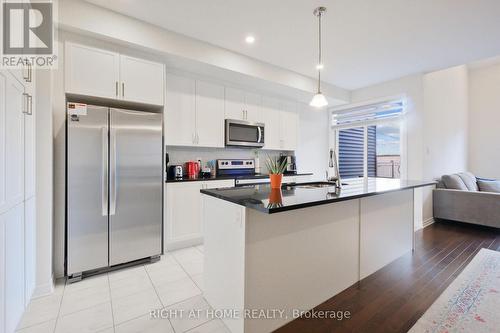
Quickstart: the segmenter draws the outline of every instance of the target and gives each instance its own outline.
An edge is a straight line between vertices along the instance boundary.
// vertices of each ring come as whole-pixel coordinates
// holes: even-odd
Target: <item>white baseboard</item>
[[[171,241],[166,244],[165,245],[165,253],[185,248],[203,244],[203,237],[195,237],[197,238],[192,238],[184,240]]]
[[[52,276],[50,280],[45,283],[35,286],[35,289],[32,296],[32,299],[34,299],[52,294],[54,291],[54,277]]]
[[[431,217],[423,221],[423,228],[424,228],[434,223],[435,221],[433,217]]]

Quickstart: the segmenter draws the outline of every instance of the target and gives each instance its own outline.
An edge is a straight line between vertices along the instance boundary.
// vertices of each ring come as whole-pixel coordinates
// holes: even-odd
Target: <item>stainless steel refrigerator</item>
[[[162,253],[162,187],[162,114],[119,109],[90,105],[73,109],[68,102],[67,131],[67,215],[66,272],[70,280],[79,280],[84,272],[93,271],[145,258],[156,257]]]

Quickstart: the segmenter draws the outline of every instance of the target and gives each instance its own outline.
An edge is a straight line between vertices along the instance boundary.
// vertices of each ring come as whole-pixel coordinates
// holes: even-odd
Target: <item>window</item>
[[[402,100],[395,101],[385,101],[381,103],[345,108],[340,111],[332,111],[332,129],[336,130],[337,136],[339,168],[341,178],[368,177],[401,178],[401,118],[404,109]]]
[[[376,126],[376,154],[375,158],[376,172],[376,177],[395,178],[400,178],[401,168],[401,161],[400,122],[394,122],[383,123]]]

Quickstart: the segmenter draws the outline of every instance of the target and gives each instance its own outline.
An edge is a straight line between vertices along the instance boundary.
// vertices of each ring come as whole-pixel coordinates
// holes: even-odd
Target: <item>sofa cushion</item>
[[[479,187],[480,191],[485,192],[491,192],[500,193],[500,180],[487,181],[483,180],[478,180]]]
[[[461,172],[463,173],[458,173],[458,175],[462,180],[466,186],[469,191],[479,191],[479,187],[478,187],[476,178],[472,173],[468,172]]]
[[[446,175],[442,176],[442,180],[444,184],[447,189],[451,189],[462,190],[466,191],[469,189],[467,187],[461,178],[456,174],[451,174],[453,175]]]

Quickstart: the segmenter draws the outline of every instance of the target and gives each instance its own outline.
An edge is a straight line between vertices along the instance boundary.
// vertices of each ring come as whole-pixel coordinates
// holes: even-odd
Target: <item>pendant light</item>
[[[322,15],[326,12],[326,7],[318,7],[312,12],[318,19],[318,32],[319,42],[318,44],[319,48],[319,52],[318,63],[316,67],[318,70],[318,80],[317,93],[313,97],[310,103],[310,106],[318,108],[322,108],[328,105],[328,102],[324,95],[321,92],[321,71],[323,68],[322,57],[321,22]]]

